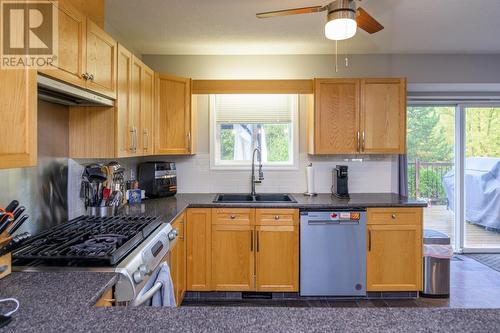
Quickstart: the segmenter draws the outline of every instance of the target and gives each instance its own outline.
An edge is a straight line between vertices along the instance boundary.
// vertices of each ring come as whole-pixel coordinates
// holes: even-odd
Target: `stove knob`
[[[138,270],[133,273],[133,279],[136,284],[138,284],[142,282],[144,280],[145,274],[144,274],[139,270]]]
[[[168,235],[169,240],[171,240],[171,241],[175,239],[177,237],[178,233],[179,232],[175,229],[173,229]]]
[[[149,271],[146,265],[145,264],[141,264],[138,268],[138,272],[139,271],[144,275],[148,275]]]

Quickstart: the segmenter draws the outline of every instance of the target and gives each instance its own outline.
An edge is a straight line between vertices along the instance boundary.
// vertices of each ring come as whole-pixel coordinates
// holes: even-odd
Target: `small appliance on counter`
[[[177,191],[177,183],[176,164],[171,162],[152,161],[154,162],[147,162],[139,164],[138,169],[138,178],[141,189],[145,190],[147,197],[157,198],[158,197],[166,197],[175,195]]]
[[[339,198],[344,198],[349,199],[348,182],[348,166],[337,165],[336,168],[333,169],[332,192],[333,195]]]

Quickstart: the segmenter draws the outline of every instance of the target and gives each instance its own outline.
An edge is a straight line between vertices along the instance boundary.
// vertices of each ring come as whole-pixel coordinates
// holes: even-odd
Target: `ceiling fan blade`
[[[375,33],[385,28],[369,14],[363,9],[360,7],[357,8],[356,19],[358,27],[362,29],[371,34]]]
[[[279,16],[283,16],[301,14],[313,13],[320,12],[326,10],[327,6],[313,6],[311,7],[307,7],[291,9],[274,11],[261,13],[256,14],[257,18],[267,18]]]

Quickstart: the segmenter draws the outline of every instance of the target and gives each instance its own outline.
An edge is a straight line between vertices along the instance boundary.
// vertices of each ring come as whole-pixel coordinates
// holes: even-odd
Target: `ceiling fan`
[[[327,11],[327,22],[325,26],[325,35],[328,39],[335,40],[344,40],[353,37],[356,33],[357,27],[362,29],[371,34],[378,32],[384,28],[381,24],[370,15],[362,8],[356,6],[355,0],[336,0],[324,6],[317,6],[298,8],[259,13],[255,15],[259,18],[267,18],[279,16],[313,13]]]

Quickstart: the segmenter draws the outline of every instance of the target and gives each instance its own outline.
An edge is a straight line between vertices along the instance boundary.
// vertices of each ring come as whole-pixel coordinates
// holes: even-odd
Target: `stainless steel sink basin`
[[[213,201],[215,203],[294,203],[297,201],[289,194],[258,194],[254,197],[250,195],[244,194],[218,194]]]

